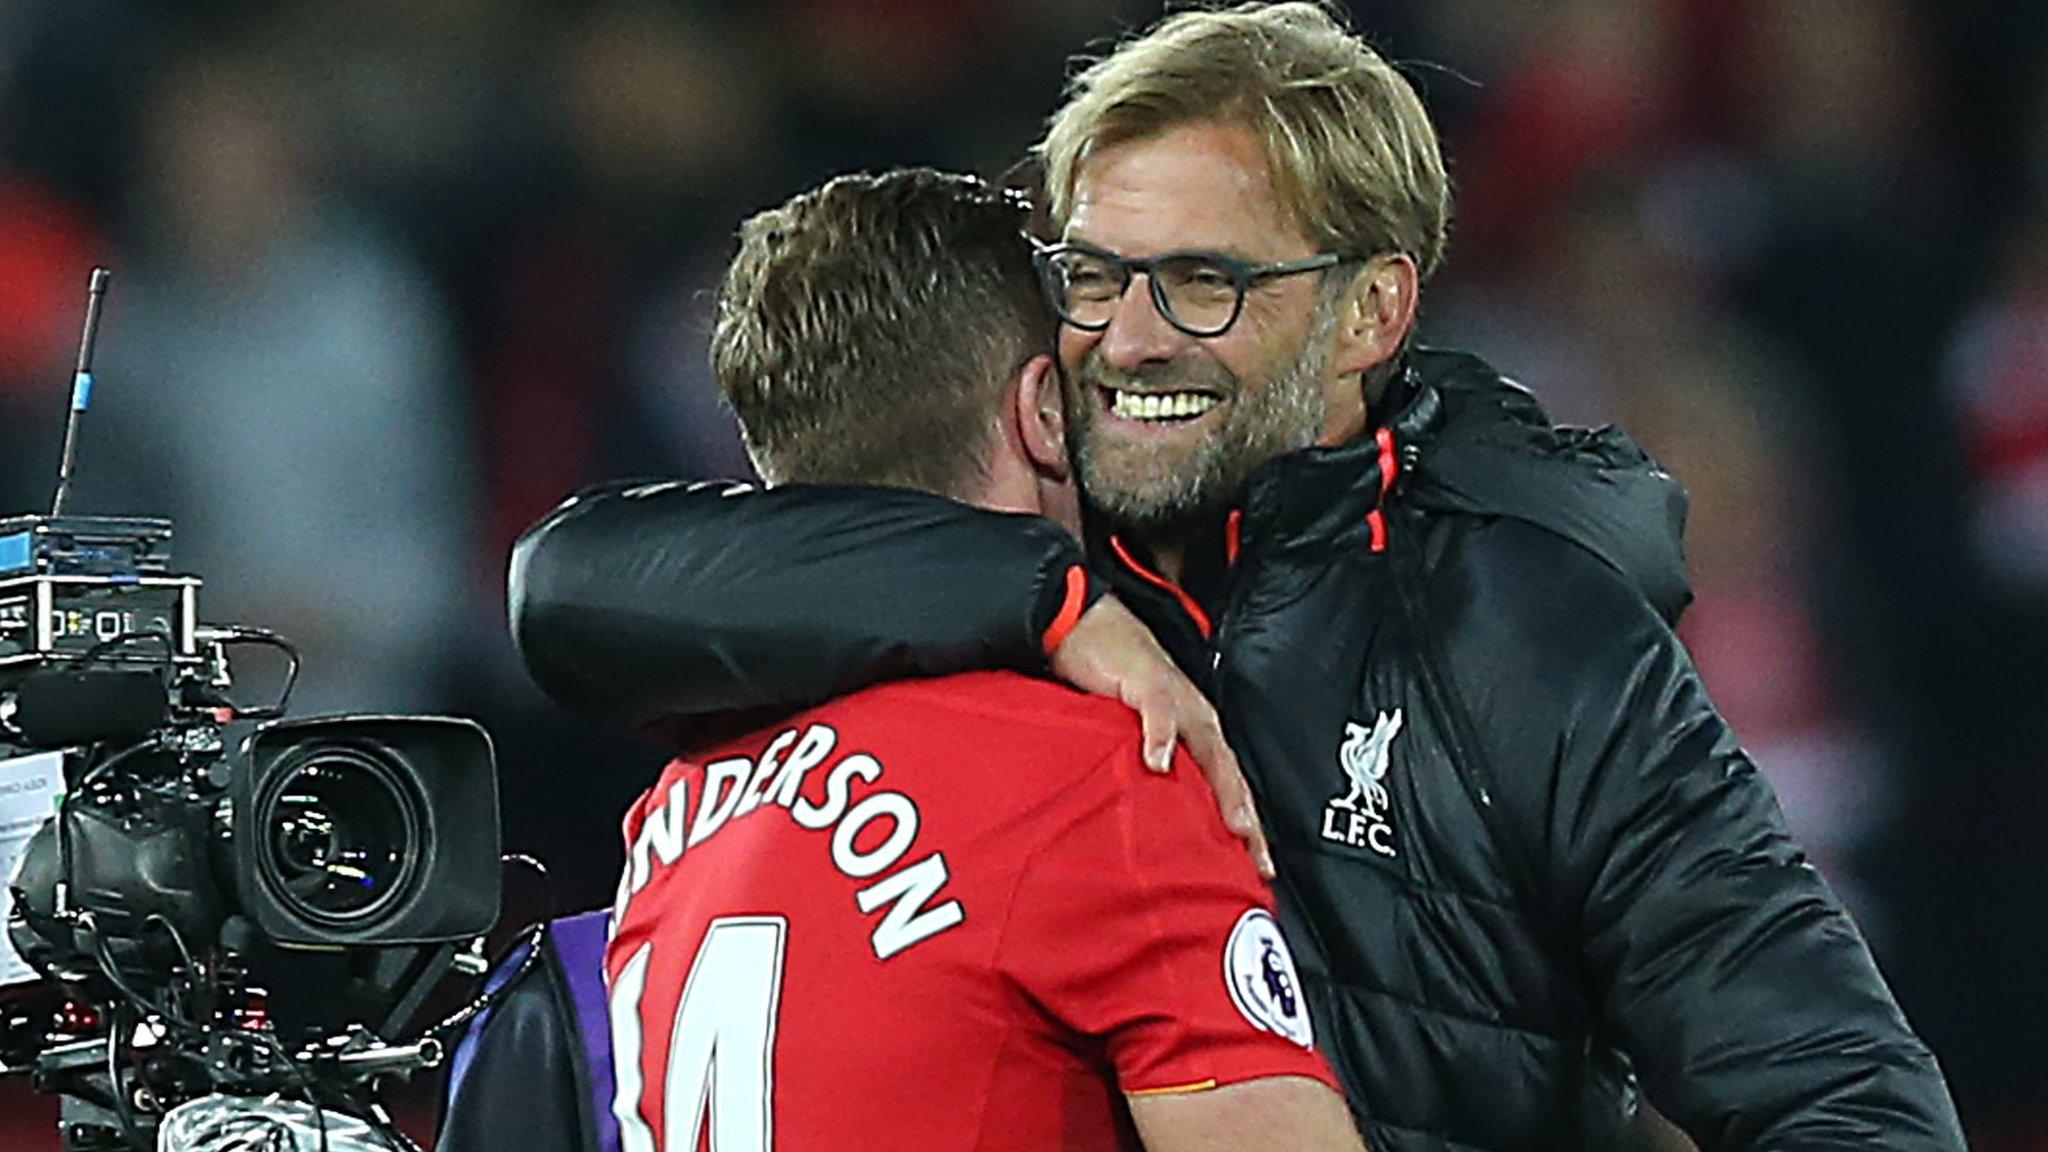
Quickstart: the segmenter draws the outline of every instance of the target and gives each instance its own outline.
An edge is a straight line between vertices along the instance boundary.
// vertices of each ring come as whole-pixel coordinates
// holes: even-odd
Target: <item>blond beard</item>
[[[1095,433],[1100,411],[1092,392],[1102,383],[1147,379],[1105,369],[1094,350],[1082,366],[1080,383],[1065,375],[1069,449],[1081,490],[1091,509],[1116,529],[1149,541],[1181,535],[1223,511],[1261,465],[1284,454],[1313,445],[1322,432],[1328,405],[1323,386],[1337,308],[1332,304],[1320,304],[1296,361],[1265,386],[1249,390],[1218,363],[1209,362],[1205,380],[1183,378],[1174,382],[1210,387],[1232,397],[1226,418],[1191,444],[1168,449],[1125,442],[1107,448]],[[1161,383],[1157,374],[1145,382]]]

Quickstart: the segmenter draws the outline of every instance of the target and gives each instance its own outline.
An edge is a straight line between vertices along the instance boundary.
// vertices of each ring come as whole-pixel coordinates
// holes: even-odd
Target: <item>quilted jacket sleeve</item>
[[[1536,528],[1496,521],[1471,566],[1474,611],[1449,639],[1454,667],[1485,670],[1486,684],[1465,684],[1501,813],[1559,930],[1589,977],[1596,1009],[1632,1056],[1650,1100],[1708,1152],[1879,1149],[1960,1151],[1965,1142],[1934,1056],[1910,1029],[1849,914],[1787,833],[1775,795],[1710,701],[1684,647],[1640,594],[1590,555]]]
[[[520,654],[537,684],[564,706],[644,728],[674,729],[717,717],[806,706],[885,679],[996,667],[1041,670],[1047,632],[1057,618],[1069,619],[1092,595],[1078,541],[1047,519],[982,511],[940,497],[896,489],[796,485],[764,490],[736,484],[641,483],[612,486],[573,497],[529,529],[514,548],[508,585],[510,624]]]

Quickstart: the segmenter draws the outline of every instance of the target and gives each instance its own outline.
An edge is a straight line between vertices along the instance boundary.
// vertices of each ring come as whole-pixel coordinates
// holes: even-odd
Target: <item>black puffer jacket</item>
[[[1165,584],[1121,541],[1097,541],[1105,572],[1215,699],[1257,793],[1279,863],[1278,893],[1324,1042],[1372,1146],[1383,1151],[1602,1149],[1620,1143],[1638,1086],[1705,1149],[1958,1149],[1964,1144],[1936,1062],[1903,1020],[1849,916],[1787,836],[1773,794],[1709,702],[1670,624],[1688,597],[1678,547],[1683,493],[1621,435],[1552,429],[1530,397],[1469,356],[1423,352],[1411,357],[1386,420],[1366,442],[1293,454],[1262,469],[1232,517],[1190,552],[1184,589]],[[788,490],[735,497],[673,488],[576,500],[532,531],[514,556],[513,625],[531,669],[563,701],[645,724],[822,698],[868,678],[999,662],[1030,666],[1073,554],[1056,531],[900,492]]]

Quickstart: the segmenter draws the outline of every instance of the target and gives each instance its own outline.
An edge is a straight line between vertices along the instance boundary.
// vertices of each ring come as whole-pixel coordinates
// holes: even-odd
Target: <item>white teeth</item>
[[[1119,417],[1136,420],[1181,419],[1201,415],[1221,402],[1215,397],[1199,393],[1144,394],[1111,390],[1111,409]]]

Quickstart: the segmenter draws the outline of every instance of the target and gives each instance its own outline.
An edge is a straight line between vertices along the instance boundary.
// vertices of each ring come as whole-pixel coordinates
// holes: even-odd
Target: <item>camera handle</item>
[[[132,1148],[120,1134],[117,1118],[113,1112],[76,1096],[66,1094],[59,1097],[60,1109],[59,1131],[61,1152],[133,1152]]]
[[[128,1090],[111,1079],[106,1052],[112,1039],[104,1037],[74,1041],[48,1049],[39,1054],[32,1067],[34,1083],[38,1091],[55,1091],[59,1098],[59,1133],[62,1152],[131,1152],[132,1146],[124,1135],[123,1118],[110,1104],[115,1092]]]

